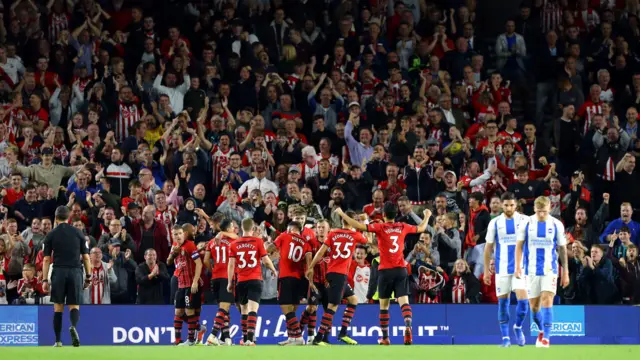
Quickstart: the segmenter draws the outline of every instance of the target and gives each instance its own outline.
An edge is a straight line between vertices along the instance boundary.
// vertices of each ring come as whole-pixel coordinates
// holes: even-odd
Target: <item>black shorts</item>
[[[176,309],[197,309],[201,307],[202,303],[202,297],[203,293],[201,288],[199,288],[197,293],[193,294],[191,292],[191,288],[179,288],[175,295],[175,301],[174,299]]]
[[[84,292],[84,287],[83,270],[80,268],[68,268],[54,267],[52,271],[50,289],[51,287],[51,294],[50,301],[55,304],[78,305],[82,304],[82,300]]]
[[[263,285],[261,280],[247,280],[249,281],[237,282],[235,289],[235,296],[236,302],[242,305],[246,305],[249,300],[259,303],[261,298],[262,289],[262,285]]]
[[[314,291],[310,286],[307,295],[308,305],[322,305],[325,310],[328,306],[328,290],[324,283],[313,282],[317,290],[318,291]]]
[[[223,278],[218,279],[211,279],[211,290],[213,294],[213,298],[216,303],[234,303],[234,295],[227,291],[228,280]]]
[[[409,295],[409,282],[407,268],[397,268],[379,270],[378,279],[378,289],[379,299],[390,299],[393,294],[396,299],[400,297]]]
[[[299,305],[302,299],[306,297],[308,288],[308,279],[299,279],[292,277],[286,277],[278,279],[278,303],[281,305]]]
[[[347,298],[354,295],[353,289],[352,289],[347,280],[347,276],[343,274],[335,273],[329,273],[325,276],[328,283],[328,303],[336,305],[340,304],[342,299]]]

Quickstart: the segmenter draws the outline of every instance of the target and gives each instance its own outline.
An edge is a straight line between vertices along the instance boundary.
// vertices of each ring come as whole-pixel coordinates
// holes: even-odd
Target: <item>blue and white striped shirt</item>
[[[524,241],[523,250],[523,261],[526,275],[538,276],[542,276],[550,274],[558,275],[558,263],[557,246],[566,246],[566,241],[564,225],[558,220],[549,215],[545,221],[538,221],[537,216],[533,215],[528,218],[518,235],[518,241]]]
[[[528,219],[525,215],[515,212],[512,218],[507,218],[503,213],[491,220],[487,228],[486,243],[495,243],[495,259],[496,275],[514,275],[515,271],[515,253],[518,230],[525,225]]]

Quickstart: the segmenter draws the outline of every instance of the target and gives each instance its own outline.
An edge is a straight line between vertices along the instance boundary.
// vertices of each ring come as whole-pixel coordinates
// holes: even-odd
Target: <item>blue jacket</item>
[[[627,224],[624,224],[621,217],[610,222],[600,237],[601,243],[606,243],[608,242],[606,238],[609,235],[614,233],[614,231],[619,231],[622,226],[626,226],[630,229],[631,233],[631,242],[638,246],[640,240],[639,235],[640,237],[640,224],[632,220]]]

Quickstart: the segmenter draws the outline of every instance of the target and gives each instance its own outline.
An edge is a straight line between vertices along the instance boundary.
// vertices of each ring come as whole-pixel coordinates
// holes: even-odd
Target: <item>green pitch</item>
[[[39,360],[69,360],[78,359],[101,360],[165,360],[200,360],[223,359],[256,360],[279,360],[291,358],[306,360],[338,360],[342,359],[359,360],[395,359],[404,360],[425,358],[446,360],[450,359],[473,360],[486,359],[497,360],[501,359],[518,360],[550,360],[554,359],[573,360],[620,359],[640,355],[640,346],[579,346],[553,345],[548,349],[539,349],[531,346],[503,349],[496,346],[376,346],[334,346],[321,348],[308,346],[286,347],[259,345],[255,347],[179,347],[157,346],[88,346],[77,348],[66,346],[62,348],[44,347],[32,347],[24,348],[6,347],[2,349],[2,359]]]

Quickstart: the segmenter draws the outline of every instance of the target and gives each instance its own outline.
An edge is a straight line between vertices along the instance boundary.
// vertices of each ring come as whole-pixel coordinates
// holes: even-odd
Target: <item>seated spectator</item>
[[[354,258],[350,266],[349,271],[348,281],[354,292],[359,304],[368,303],[367,294],[370,278],[370,263],[366,260],[367,250],[366,246],[358,245],[355,250]]]
[[[457,259],[449,276],[449,279],[443,290],[443,298],[445,303],[460,304],[479,303],[480,299],[480,284],[477,278],[474,276],[465,260],[461,259]]]
[[[442,303],[442,292],[448,280],[448,276],[441,267],[437,266],[434,270],[433,264],[430,258],[426,258],[425,261],[426,265],[418,267],[417,284],[416,303],[421,304]]]
[[[33,264],[28,263],[23,266],[23,276],[18,282],[17,288],[18,298],[13,302],[16,304],[26,304],[33,305],[39,303],[39,298],[46,294],[42,288],[42,284],[36,276],[36,270]]]

